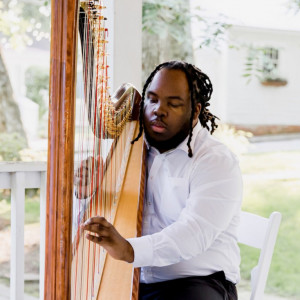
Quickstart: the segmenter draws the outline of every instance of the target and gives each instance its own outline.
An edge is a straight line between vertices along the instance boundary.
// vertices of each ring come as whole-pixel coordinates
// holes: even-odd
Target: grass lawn
[[[243,174],[264,173],[278,172],[285,171],[297,171],[300,175],[300,151],[286,151],[284,152],[257,153],[251,154],[245,154],[240,157],[240,164]]]
[[[241,165],[243,174],[256,174],[258,176],[244,177],[244,191],[243,210],[252,212],[263,216],[268,217],[272,211],[278,211],[282,213],[282,221],[280,227],[277,241],[274,252],[267,284],[266,292],[284,296],[292,296],[300,299],[300,287],[299,283],[300,277],[300,244],[298,240],[300,229],[300,152],[294,152],[278,152],[262,154],[244,155],[241,160]],[[243,279],[250,279],[250,269],[257,264],[259,250],[243,246],[241,250],[242,261],[241,266],[241,274]],[[298,178],[292,178],[268,179],[264,177],[260,178],[259,174],[287,171],[298,171]]]
[[[27,191],[26,189],[25,200],[25,224],[29,224],[39,222],[40,208],[40,203],[39,190],[35,189],[28,189]],[[10,197],[10,191],[8,190],[0,190],[0,219],[10,221],[10,208],[11,204]]]

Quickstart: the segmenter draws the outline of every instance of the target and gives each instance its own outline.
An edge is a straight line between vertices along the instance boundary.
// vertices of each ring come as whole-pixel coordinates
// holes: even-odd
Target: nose
[[[157,116],[162,117],[167,115],[167,110],[164,104],[160,101],[158,101],[155,106],[154,109],[154,114]]]

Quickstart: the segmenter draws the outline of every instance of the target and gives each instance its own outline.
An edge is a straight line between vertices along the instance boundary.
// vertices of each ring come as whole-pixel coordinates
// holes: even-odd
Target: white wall
[[[262,85],[255,76],[248,85],[247,80],[243,77],[247,53],[246,47],[242,47],[235,49],[224,47],[218,52],[212,49],[200,50],[194,50],[195,62],[198,67],[202,69],[210,77],[214,87],[214,90],[211,102],[211,111],[215,114],[220,117],[223,122],[241,125],[300,125],[300,31],[289,31],[255,28],[251,27],[233,26],[228,33],[228,45],[236,44],[241,46],[250,45],[261,47],[273,47],[279,49],[279,64],[280,76],[288,81],[287,85],[283,87],[267,87]]]
[[[212,83],[213,87],[213,92],[211,97],[209,110],[215,115],[220,118],[221,121],[226,118],[226,103],[224,95],[226,94],[226,84],[224,84],[224,74],[226,66],[224,57],[224,53],[218,52],[214,50],[210,49],[203,49],[199,50],[195,50],[195,65],[203,71],[210,79]]]
[[[259,29],[243,27],[233,27],[230,31],[230,42],[241,44],[252,44],[253,46],[272,47],[279,49],[279,75],[288,81],[288,85],[281,87],[269,87],[264,86],[255,78],[247,85],[247,79],[243,78],[245,60],[247,53],[245,48],[238,50],[228,50],[227,61],[227,69],[224,75],[227,79],[228,87],[227,100],[226,102],[228,107],[226,119],[229,123],[247,125],[300,125],[300,42],[300,32],[284,31],[265,29]]]
[[[106,5],[107,7],[107,26],[109,30],[108,41],[108,63],[111,67],[108,69],[109,75],[111,79],[109,83],[111,88],[110,93],[112,94],[122,83],[131,83],[141,92],[142,68],[142,1],[138,0],[115,0],[113,1],[107,1]]]

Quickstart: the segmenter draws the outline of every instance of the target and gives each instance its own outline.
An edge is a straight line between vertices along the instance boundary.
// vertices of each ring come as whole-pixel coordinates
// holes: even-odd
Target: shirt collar
[[[194,146],[196,137],[200,131],[202,127],[201,126],[199,120],[195,126],[194,125],[192,139],[190,145],[190,146],[193,152],[194,149]],[[187,136],[183,142],[182,142],[175,148],[165,152],[163,153],[166,154],[172,152],[177,149],[182,150],[188,154],[188,148],[187,144],[189,136]],[[152,149],[159,153],[159,152],[156,148],[151,146],[144,135],[144,138],[146,146],[148,151]]]

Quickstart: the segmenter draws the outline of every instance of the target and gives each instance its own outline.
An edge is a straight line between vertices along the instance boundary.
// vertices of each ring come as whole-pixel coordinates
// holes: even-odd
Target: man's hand
[[[101,171],[103,167],[103,161],[101,157],[97,159],[91,156],[84,160],[80,163],[80,167],[75,171],[74,180],[75,190],[76,196],[80,199],[84,199],[92,195],[99,185],[99,180],[102,180],[97,176]]]
[[[97,235],[87,234],[86,237],[87,239],[100,245],[115,259],[125,261],[129,263],[133,262],[134,258],[134,251],[132,247],[128,241],[121,236],[112,224],[107,221],[104,217],[93,217],[88,220],[81,226],[83,230],[87,230]]]

